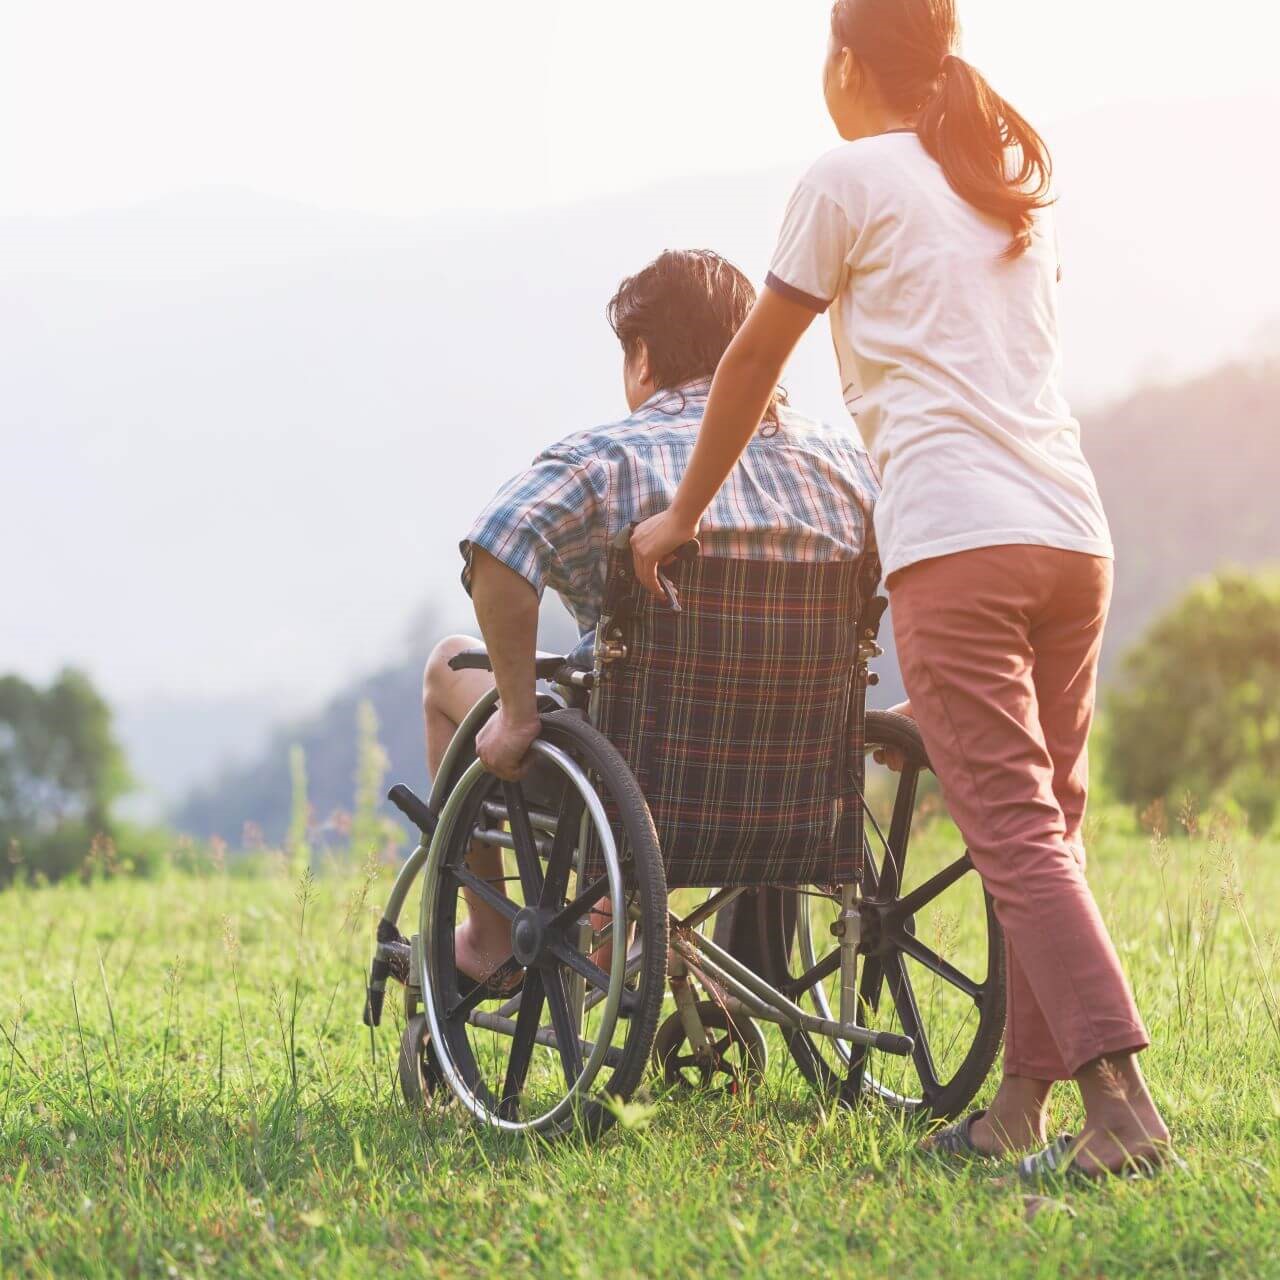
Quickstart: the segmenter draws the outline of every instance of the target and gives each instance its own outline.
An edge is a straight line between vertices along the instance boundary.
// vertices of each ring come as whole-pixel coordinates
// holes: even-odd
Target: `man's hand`
[[[476,751],[481,762],[488,771],[503,780],[517,781],[526,776],[531,766],[530,747],[541,731],[541,720],[535,716],[531,721],[513,721],[500,706],[496,712],[482,727],[476,737]]]
[[[873,755],[875,762],[884,765],[892,771],[901,772],[905,763],[904,757],[901,751],[895,748],[882,748],[875,751]],[[914,718],[909,700],[888,709],[890,713],[903,715],[909,718]]]
[[[698,523],[680,519],[673,508],[664,511],[641,522],[632,533],[631,544],[634,569],[638,582],[656,598],[666,599],[658,579],[658,567],[671,559],[675,551],[697,536]]]

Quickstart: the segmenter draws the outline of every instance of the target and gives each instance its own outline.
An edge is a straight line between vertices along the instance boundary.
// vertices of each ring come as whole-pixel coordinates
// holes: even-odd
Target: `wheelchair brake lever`
[[[683,612],[675,586],[659,565],[657,569],[657,578],[666,596],[668,605],[672,612],[678,613]],[[692,539],[678,547],[671,558],[674,563],[686,563],[695,559],[700,554],[700,542],[696,539]]]
[[[657,577],[666,597],[668,608],[675,613],[683,612],[675,586],[659,566],[657,570]]]

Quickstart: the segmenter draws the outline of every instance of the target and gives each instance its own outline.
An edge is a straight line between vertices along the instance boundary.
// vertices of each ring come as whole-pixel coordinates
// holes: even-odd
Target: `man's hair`
[[[745,275],[725,258],[708,250],[668,250],[639,272],[623,280],[607,307],[607,318],[629,358],[641,340],[647,346],[651,375],[657,390],[670,390],[688,382],[711,377],[730,343],[755,303],[756,291]],[[771,403],[769,418],[775,417]]]

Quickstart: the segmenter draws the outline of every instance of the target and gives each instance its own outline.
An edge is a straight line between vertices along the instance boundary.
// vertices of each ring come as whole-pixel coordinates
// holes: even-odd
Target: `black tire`
[[[426,1015],[418,1012],[407,1021],[401,1040],[398,1057],[397,1072],[402,1095],[409,1106],[414,1109],[422,1108],[443,1082],[439,1066],[431,1049]]]
[[[801,1075],[814,1086],[850,1107],[868,1096],[920,1117],[953,1117],[960,1114],[980,1089],[999,1052],[1005,1023],[1005,968],[1003,935],[990,897],[982,888],[966,854],[945,858],[942,870],[925,877],[926,888],[911,883],[910,835],[919,804],[919,783],[932,771],[915,721],[895,713],[869,712],[866,719],[866,749],[869,761],[877,749],[893,749],[903,756],[888,823],[878,821],[870,798],[866,804],[866,868],[861,909],[863,935],[859,958],[859,1022],[910,1035],[918,1042],[910,1060],[857,1049],[801,1031],[784,1030],[784,1038]],[[830,971],[813,982],[814,961],[829,967],[837,946],[830,936],[816,943],[812,919],[807,923],[811,945],[806,952],[804,912],[831,911],[828,889],[776,890],[761,895],[759,917],[767,980],[802,1005],[828,1016]],[[950,906],[966,905],[961,917],[969,922],[968,964],[985,958],[986,973],[979,983],[917,938],[917,919],[948,893]],[[941,1067],[929,1034],[934,1001],[927,1016],[917,1000],[911,972],[920,969],[932,994],[954,992],[943,1012],[948,1016],[945,1066]],[[887,986],[896,1026],[875,1016]],[[893,916],[894,906],[912,898],[913,911]],[[976,1010],[954,1026],[968,1001]],[[934,885],[942,886],[931,896],[922,896]]]
[[[716,1000],[702,1000],[696,1005],[698,1016],[712,1043],[710,1055],[706,1060],[699,1060],[688,1048],[688,1039],[679,1010],[672,1012],[658,1030],[653,1049],[654,1064],[666,1087],[679,1091],[738,1096],[748,1091],[764,1079],[768,1062],[766,1042],[757,1024],[744,1014],[732,1018]]]
[[[579,1126],[589,1134],[600,1134],[615,1118],[606,1099],[627,1100],[645,1076],[665,992],[668,939],[667,894],[660,850],[649,809],[631,771],[615,747],[575,710],[544,713],[541,741],[569,755],[605,801],[622,865],[623,886],[644,943],[613,1036],[625,1033],[621,1047],[611,1040],[610,1054],[588,1096],[575,1099],[574,1108],[556,1120],[523,1123],[520,1107],[545,1010],[555,1019],[567,1017],[569,987],[562,984],[574,969],[546,950],[533,967],[523,967],[512,957],[506,977],[523,970],[522,1007],[529,990],[535,992],[533,1014],[522,1022],[520,1013],[513,1010],[514,1032],[494,1032],[490,1063],[506,1052],[505,1066],[485,1070],[472,1047],[467,1013],[449,1012],[460,1003],[452,941],[469,836],[496,794],[511,813],[524,803],[522,787],[508,788],[483,772],[461,802],[458,818],[441,857],[434,918],[422,932],[435,940],[427,957],[428,994],[445,1044],[436,1048],[455,1068],[463,1090],[458,1096],[484,1122],[555,1138]],[[568,908],[567,852],[554,839],[549,850],[534,850],[538,885],[554,879],[561,888],[553,903],[538,899],[550,916]],[[575,831],[582,810],[575,812],[572,786],[560,772],[562,790],[549,802],[558,805],[558,825]],[[548,930],[549,946],[574,947],[569,930],[590,913],[586,907],[561,927]],[[528,844],[521,853],[520,821],[510,823],[523,875],[529,859]],[[564,1096],[569,1094],[574,1052],[559,1052],[565,1079]],[[599,887],[575,886],[578,898]],[[519,1038],[519,1063],[512,1069]],[[424,883],[424,907],[430,896]],[[552,861],[561,870],[552,875]]]

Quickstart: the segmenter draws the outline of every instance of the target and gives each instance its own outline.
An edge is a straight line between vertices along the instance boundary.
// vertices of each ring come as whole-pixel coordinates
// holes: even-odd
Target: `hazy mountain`
[[[0,667],[40,678],[66,660],[85,666],[115,702],[137,709],[156,696],[196,700],[170,718],[127,714],[130,752],[193,777],[261,741],[261,716],[231,714],[233,733],[204,731],[208,706],[269,690],[268,702],[307,706],[402,653],[406,623],[425,603],[452,626],[470,613],[457,583],[456,538],[495,486],[549,439],[622,411],[618,352],[602,311],[615,282],[667,245],[713,245],[761,276],[795,172],[669,184],[634,196],[516,217],[489,214],[399,220],[317,210],[234,191],[199,192],[125,210],[66,218],[0,218],[0,546],[6,547]],[[1278,178],[1269,164],[1275,103],[1244,102],[1161,111],[1143,107],[1080,119],[1049,131],[1058,156],[1069,387],[1081,405],[1098,404],[1144,380],[1176,379],[1273,340],[1280,261]],[[827,335],[815,325],[789,375],[796,403],[838,421],[841,411]],[[1089,450],[1102,449],[1107,417],[1090,418]]]

